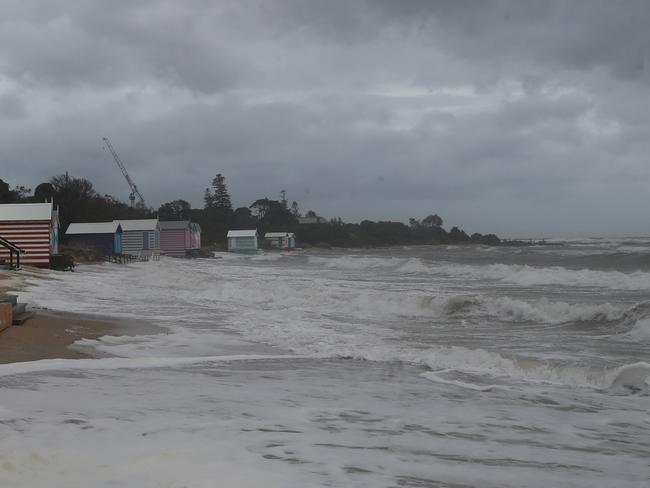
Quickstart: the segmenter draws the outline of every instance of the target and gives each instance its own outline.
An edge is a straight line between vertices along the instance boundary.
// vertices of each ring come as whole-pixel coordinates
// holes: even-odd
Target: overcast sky
[[[98,191],[128,201],[129,188],[100,138],[108,136],[151,207],[181,197],[201,207],[203,190],[217,172],[225,174],[235,206],[246,206],[259,197],[277,198],[281,189],[304,210],[349,221],[420,218],[437,211],[448,226],[458,225],[470,232],[494,232],[504,236],[650,235],[650,1],[590,1],[276,0],[62,1],[0,0],[0,177],[11,184],[34,186],[60,172],[90,179]]]

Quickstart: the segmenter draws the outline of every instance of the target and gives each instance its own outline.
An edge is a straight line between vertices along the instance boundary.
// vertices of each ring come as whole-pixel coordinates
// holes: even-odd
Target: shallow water
[[[79,344],[117,357],[92,360],[61,360],[0,366],[0,486],[347,486],[577,486],[646,486],[650,476],[650,241],[646,239],[610,240],[589,239],[523,248],[457,247],[412,247],[367,251],[268,253],[252,257],[221,254],[217,258],[190,261],[169,259],[125,266],[107,265],[81,266],[76,273],[24,273],[27,284],[21,298],[42,307],[148,320],[165,328],[165,333],[104,338]]]

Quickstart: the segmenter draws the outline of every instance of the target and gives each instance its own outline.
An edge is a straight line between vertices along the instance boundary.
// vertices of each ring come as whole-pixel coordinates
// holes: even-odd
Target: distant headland
[[[25,203],[52,200],[58,205],[62,231],[72,222],[99,222],[117,219],[135,219],[158,218],[162,220],[191,220],[200,224],[203,231],[203,246],[214,249],[224,248],[227,230],[256,228],[260,234],[278,230],[296,233],[299,247],[378,247],[404,245],[475,244],[491,246],[515,246],[544,245],[545,241],[503,240],[494,234],[468,233],[456,226],[447,231],[443,226],[443,219],[435,212],[421,219],[411,218],[408,223],[392,221],[376,221],[364,220],[359,223],[348,223],[339,218],[325,219],[312,210],[302,213],[296,200],[289,203],[286,190],[279,191],[279,199],[259,198],[246,207],[233,208],[224,175],[217,174],[203,193],[204,208],[192,208],[188,201],[181,199],[172,200],[154,209],[141,204],[130,205],[113,196],[99,194],[89,180],[71,176],[66,173],[52,177],[32,190],[23,186],[11,186],[0,178],[0,203]]]

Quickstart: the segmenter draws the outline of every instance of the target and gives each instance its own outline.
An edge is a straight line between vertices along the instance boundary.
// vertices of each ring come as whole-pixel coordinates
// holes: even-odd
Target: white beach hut
[[[265,234],[264,239],[272,246],[281,249],[295,249],[295,234],[288,232],[269,232]]]
[[[115,222],[120,224],[122,231],[122,254],[128,254],[136,256],[144,256],[159,255],[160,251],[160,228],[158,219],[136,219],[134,220],[116,220]]]

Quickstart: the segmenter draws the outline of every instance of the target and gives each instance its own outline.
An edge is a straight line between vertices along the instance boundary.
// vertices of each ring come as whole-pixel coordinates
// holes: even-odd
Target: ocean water
[[[646,487],[650,481],[650,239],[553,240],[553,245],[513,248],[447,246],[281,253],[246,256],[218,254],[215,259],[181,260],[172,259],[122,266],[106,264],[78,267],[78,272],[24,271],[22,299],[39,307],[144,320],[161,327],[160,332],[82,340],[74,346],[99,353],[97,359],[45,361],[0,365],[0,487],[268,487]]]

